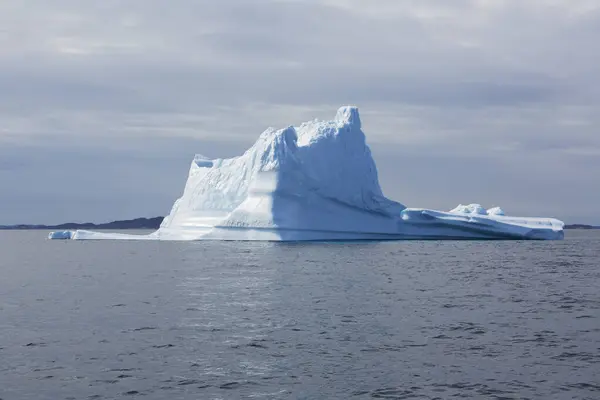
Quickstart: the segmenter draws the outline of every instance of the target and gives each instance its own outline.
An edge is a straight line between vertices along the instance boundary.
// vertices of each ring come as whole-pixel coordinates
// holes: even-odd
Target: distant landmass
[[[147,218],[139,218],[128,220],[121,220],[98,224],[92,223],[65,223],[57,225],[29,225],[25,224],[15,225],[0,225],[0,230],[32,230],[36,229],[41,230],[51,230],[102,229],[112,229],[116,230],[131,229],[158,229],[164,217],[160,216],[159,217]],[[566,224],[564,229],[600,229],[600,226],[596,226],[584,224]]]
[[[30,230],[34,229],[45,230],[56,230],[97,229],[111,229],[115,230],[128,229],[158,229],[164,217],[156,217],[152,218],[139,218],[128,220],[122,220],[105,223],[96,224],[94,223],[65,223],[57,225],[24,225],[26,224],[5,226],[0,225],[0,230]]]
[[[564,228],[565,229],[600,229],[600,226],[595,226],[583,224],[566,224]]]

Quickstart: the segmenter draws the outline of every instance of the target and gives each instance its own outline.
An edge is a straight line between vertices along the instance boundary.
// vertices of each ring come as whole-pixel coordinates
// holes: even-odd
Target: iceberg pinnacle
[[[191,164],[188,178],[181,197],[177,200],[157,231],[149,235],[141,236],[80,231],[50,234],[50,238],[93,239],[200,240],[258,240],[281,241],[333,240],[442,239],[558,239],[563,237],[563,222],[550,218],[527,218],[507,217],[499,207],[487,210],[479,204],[461,205],[449,212],[407,207],[400,203],[385,197],[379,183],[378,172],[363,131],[358,108],[354,106],[340,107],[332,121],[313,121],[280,129],[269,128],[262,133],[254,144],[240,156],[228,159],[213,159],[197,154]]]
[[[338,109],[335,119],[336,122],[341,125],[351,125],[357,128],[357,129],[361,129],[361,122],[358,107],[354,106],[345,106]]]

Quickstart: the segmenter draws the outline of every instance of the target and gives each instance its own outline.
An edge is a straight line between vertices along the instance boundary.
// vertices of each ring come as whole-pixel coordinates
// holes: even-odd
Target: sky
[[[268,127],[282,128],[316,118],[332,120],[339,105],[358,105],[364,130],[375,159],[385,195],[409,206],[448,210],[460,203],[480,203],[486,207],[501,206],[510,215],[557,217],[567,222],[600,223],[600,82],[597,78],[600,62],[600,3],[596,0],[252,0],[105,0],[96,2],[75,0],[23,0],[0,2],[0,224],[99,221],[165,215],[182,192],[194,153],[216,158],[239,155]]]

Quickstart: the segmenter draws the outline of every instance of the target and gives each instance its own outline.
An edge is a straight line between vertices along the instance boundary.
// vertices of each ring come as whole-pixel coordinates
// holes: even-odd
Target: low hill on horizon
[[[584,224],[565,224],[564,230],[565,229],[600,229],[600,226],[596,226]]]
[[[4,226],[0,225],[0,229],[7,230],[18,230],[37,229],[44,230],[48,229],[55,230],[97,229],[114,229],[118,230],[123,229],[158,229],[164,217],[160,216],[159,217],[147,218],[139,218],[128,220],[121,220],[98,224],[87,222],[89,223],[66,223],[55,225],[29,225],[25,224]]]

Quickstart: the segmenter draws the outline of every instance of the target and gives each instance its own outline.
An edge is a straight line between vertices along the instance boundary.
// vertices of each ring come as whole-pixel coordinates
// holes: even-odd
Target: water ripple
[[[65,247],[38,241],[37,236],[5,236],[0,333],[0,397],[7,399],[117,399],[121,398],[170,399],[347,399],[452,399],[599,399],[598,368],[600,361],[600,272],[597,261],[600,250],[600,232],[585,232],[575,239],[562,242],[433,242],[284,244],[262,243],[65,243]]]

